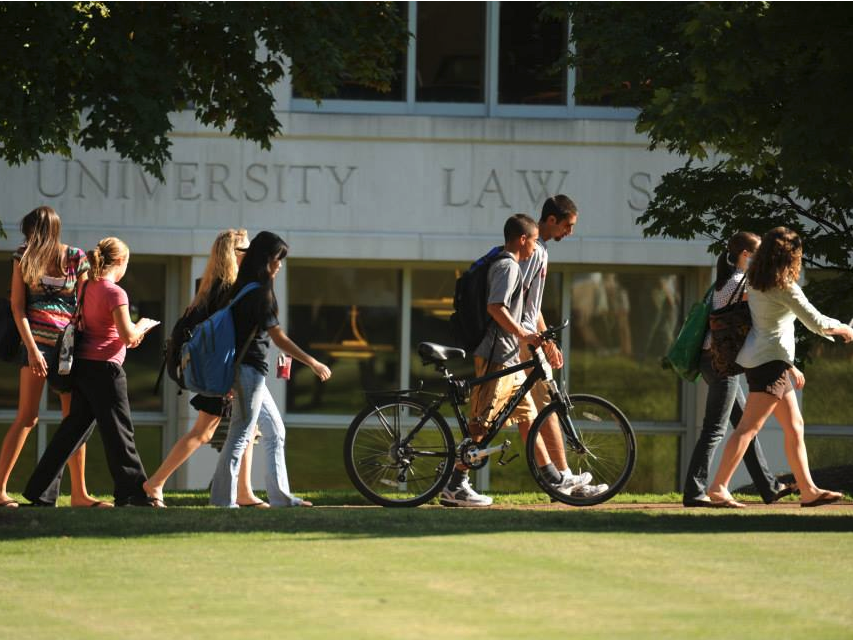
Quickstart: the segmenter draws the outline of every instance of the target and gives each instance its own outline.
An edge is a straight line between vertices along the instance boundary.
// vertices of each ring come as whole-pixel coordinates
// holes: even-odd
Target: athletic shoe
[[[567,471],[562,473],[561,481],[554,485],[558,492],[567,496],[576,494],[572,493],[579,488],[589,484],[592,480],[592,475],[588,472],[584,472],[578,475],[574,475]]]
[[[609,484],[587,484],[574,490],[571,495],[574,497],[588,498],[597,496],[607,491],[609,488]]]
[[[471,486],[467,478],[462,481],[457,489],[453,490],[446,486],[442,491],[440,497],[440,504],[444,506],[455,507],[486,507],[492,504],[492,498],[478,493]]]

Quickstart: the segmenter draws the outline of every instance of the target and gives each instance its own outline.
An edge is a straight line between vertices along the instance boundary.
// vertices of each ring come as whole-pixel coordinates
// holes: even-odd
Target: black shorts
[[[211,415],[218,416],[224,418],[230,418],[231,412],[231,401],[223,397],[213,396],[206,396],[198,394],[194,396],[190,401],[191,406],[198,411],[202,411]]]
[[[788,392],[793,390],[788,373],[791,366],[786,361],[774,360],[756,367],[745,369],[745,374],[750,392],[761,392],[769,394],[780,399]]]
[[[71,379],[72,375],[58,375],[58,349],[54,346],[50,346],[40,343],[35,344],[44,357],[46,361],[48,369],[47,382],[50,388],[57,393],[70,393],[72,388]],[[29,368],[29,359],[27,350],[23,343],[20,346],[18,362],[22,368]]]

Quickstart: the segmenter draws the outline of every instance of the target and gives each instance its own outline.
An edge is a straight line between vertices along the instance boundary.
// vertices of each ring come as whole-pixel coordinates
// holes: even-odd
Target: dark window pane
[[[406,101],[406,54],[401,52],[398,56],[395,66],[397,72],[395,78],[391,81],[390,92],[381,92],[375,89],[359,85],[352,81],[345,78],[335,93],[324,97],[323,99],[346,100],[383,101],[391,102],[396,101]],[[408,18],[408,2],[396,2],[394,5],[404,21]],[[294,98],[305,98],[305,96],[294,90]]]
[[[502,104],[524,104],[563,105],[567,103],[567,89],[565,68],[553,69],[554,65],[567,49],[567,25],[563,22],[539,21],[539,3],[501,2],[500,7],[499,69],[498,90],[498,101]]]
[[[17,409],[20,365],[15,362],[0,361],[0,409]],[[12,252],[3,250],[0,254],[0,296],[10,299],[11,295]]]
[[[332,377],[327,383],[321,383],[308,368],[295,362],[287,390],[287,412],[354,415],[365,404],[364,390],[390,389],[399,387],[400,271],[385,269],[303,266],[289,266],[288,271],[288,335],[302,348],[332,369]]]
[[[417,51],[416,100],[424,102],[478,103],[484,100],[485,3],[473,2],[423,2],[418,4],[416,45]]]

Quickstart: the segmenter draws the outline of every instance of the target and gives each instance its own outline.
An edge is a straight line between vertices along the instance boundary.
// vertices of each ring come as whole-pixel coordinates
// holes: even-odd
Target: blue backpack
[[[180,371],[186,389],[199,394],[209,396],[224,396],[233,388],[237,366],[242,359],[256,329],[252,333],[238,356],[236,352],[235,326],[231,307],[247,294],[261,286],[258,282],[246,284],[226,307],[219,310],[195,327],[190,338],[181,346]]]

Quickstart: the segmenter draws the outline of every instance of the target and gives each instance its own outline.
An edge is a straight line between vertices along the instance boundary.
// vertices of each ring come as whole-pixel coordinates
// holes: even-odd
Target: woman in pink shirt
[[[127,347],[133,348],[139,345],[147,331],[158,323],[146,318],[134,323],[130,320],[127,293],[117,284],[125,274],[129,259],[129,248],[119,238],[104,238],[88,256],[92,276],[81,292],[81,315],[82,339],[76,349],[72,374],[72,395],[70,412],[63,421],[39,462],[23,493],[36,506],[54,506],[59,495],[62,470],[68,458],[91,434],[96,420],[102,438],[108,465],[115,484],[114,493],[115,505],[155,506],[145,493],[142,486],[147,477],[135,446],[133,427],[127,393],[126,375],[122,367]]]

